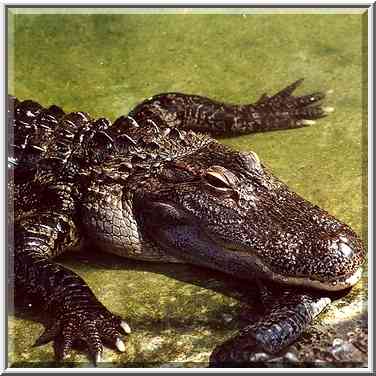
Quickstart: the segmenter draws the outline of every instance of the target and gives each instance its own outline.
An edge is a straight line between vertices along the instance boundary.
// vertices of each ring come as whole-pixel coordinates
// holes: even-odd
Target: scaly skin
[[[104,342],[122,351],[126,350],[121,335],[131,332],[128,325],[110,312],[99,302],[84,281],[73,272],[54,262],[55,257],[70,248],[78,247],[82,239],[98,248],[127,257],[152,261],[186,262],[220,270],[245,280],[257,279],[262,287],[266,279],[280,285],[273,293],[264,289],[265,316],[263,320],[247,327],[240,334],[215,350],[211,358],[212,365],[221,365],[250,359],[250,354],[259,349],[276,353],[298,338],[312,320],[329,302],[330,291],[344,290],[357,282],[364,257],[364,249],[358,237],[349,227],[292,192],[263,166],[255,154],[234,151],[201,132],[219,136],[291,128],[312,124],[313,120],[324,116],[329,112],[317,103],[325,96],[320,93],[295,98],[291,93],[302,81],[298,81],[272,97],[262,96],[257,103],[248,105],[228,105],[198,96],[175,93],[160,94],[138,105],[128,117],[122,116],[112,124],[106,119],[93,120],[83,112],[66,114],[57,106],[45,108],[34,102],[9,98],[8,127],[11,138],[9,146],[9,196],[15,205],[10,205],[9,226],[14,229],[14,276],[15,292],[31,302],[35,302],[50,320],[45,332],[37,341],[37,346],[54,340],[57,358],[64,358],[77,340],[84,340],[95,362],[100,361]]]

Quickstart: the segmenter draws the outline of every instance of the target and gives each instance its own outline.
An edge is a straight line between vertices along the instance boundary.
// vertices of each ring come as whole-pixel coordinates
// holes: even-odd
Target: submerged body
[[[308,125],[328,112],[316,103],[323,98],[321,92],[297,98],[291,95],[298,82],[272,97],[263,96],[256,104],[239,106],[222,104],[203,97],[173,93],[158,95],[140,104],[126,117],[120,117],[112,125],[105,119],[92,120],[86,113],[65,114],[56,105],[46,109],[32,101],[18,102],[14,97],[9,100],[9,130],[14,133],[14,141],[10,148],[10,191],[14,196],[14,236],[15,290],[31,299],[38,298],[52,322],[37,344],[55,340],[57,355],[64,358],[76,339],[84,340],[93,356],[98,360],[105,340],[123,352],[122,331],[129,332],[129,327],[102,306],[82,279],[53,261],[55,256],[84,242],[106,251],[133,258],[152,261],[185,262],[216,269],[246,280],[269,281],[287,286],[286,293],[271,302],[268,288],[264,288],[265,319],[246,328],[236,337],[215,351],[213,362],[235,361],[247,349],[261,348],[269,352],[277,352],[296,339],[310,322],[330,301],[327,293],[350,288],[360,277],[364,249],[358,237],[349,227],[292,192],[263,166],[255,154],[234,151],[201,132],[216,135],[247,133]]]

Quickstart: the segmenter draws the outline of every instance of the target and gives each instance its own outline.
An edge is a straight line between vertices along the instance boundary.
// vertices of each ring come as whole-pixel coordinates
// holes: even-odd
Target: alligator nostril
[[[340,242],[338,246],[339,253],[340,251],[344,257],[349,258],[353,256],[353,249],[345,243],[341,242]]]

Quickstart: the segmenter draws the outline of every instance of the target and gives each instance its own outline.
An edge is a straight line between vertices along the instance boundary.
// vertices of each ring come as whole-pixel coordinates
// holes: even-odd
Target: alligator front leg
[[[261,320],[242,329],[238,335],[230,339],[215,349],[210,358],[210,367],[237,367],[250,365],[255,362],[253,355],[258,352],[265,352],[272,355],[280,352],[300,337],[305,330],[319,313],[330,304],[331,300],[327,297],[321,297],[305,293],[299,294],[293,291],[285,290],[278,299],[271,303],[268,297],[268,306]]]
[[[294,128],[314,124],[314,120],[325,116],[334,109],[327,107],[322,107],[319,103],[326,95],[321,92],[300,96],[292,96],[293,91],[301,84],[303,80],[298,80],[273,96],[263,95],[255,104],[238,105],[221,103],[201,96],[176,93],[169,93],[157,95],[138,105],[129,115],[141,124],[148,119],[154,120],[158,125],[188,129],[217,136],[244,134],[265,131]]]
[[[26,215],[18,221],[15,227],[14,262],[15,288],[17,296],[23,296],[43,313],[50,323],[35,345],[41,345],[54,340],[54,348],[57,359],[64,359],[74,344],[78,340],[85,342],[91,355],[96,363],[100,361],[104,342],[109,344],[121,351],[126,350],[121,335],[130,332],[129,326],[119,317],[112,314],[98,301],[93,293],[83,280],[73,272],[52,261],[52,258],[77,241],[74,223],[66,214],[57,212],[46,212],[48,213]]]

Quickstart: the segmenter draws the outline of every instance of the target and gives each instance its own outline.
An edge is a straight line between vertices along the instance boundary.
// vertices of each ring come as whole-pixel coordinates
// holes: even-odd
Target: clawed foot
[[[267,354],[274,355],[279,354],[300,337],[306,328],[310,325],[314,318],[322,312],[331,302],[330,298],[326,297],[317,296],[313,294],[296,293],[288,289],[281,291],[274,304],[268,299],[270,306],[266,311],[263,317],[256,323],[249,325],[242,329],[238,335],[228,340],[214,350],[210,358],[210,367],[251,367],[262,361],[269,360],[260,358],[260,354],[267,358]],[[269,294],[271,290],[266,290],[263,291]]]
[[[330,113],[334,111],[334,107],[323,107],[318,103],[325,98],[324,92],[317,92],[309,95],[299,96],[293,96],[292,94],[295,90],[304,80],[300,79],[271,97],[265,94],[256,102],[255,107],[260,113],[264,129],[266,130],[291,128],[311,125],[315,124],[315,120],[326,116]]]
[[[89,310],[84,309],[65,313],[51,325],[47,327],[44,333],[39,337],[33,346],[39,346],[54,340],[54,348],[56,359],[60,361],[65,359],[74,345],[79,342],[84,342],[87,347],[95,365],[102,361],[103,347],[103,343],[122,352],[126,350],[123,340],[123,335],[132,332],[127,323],[119,317],[112,314],[104,308],[100,307],[95,309]]]

